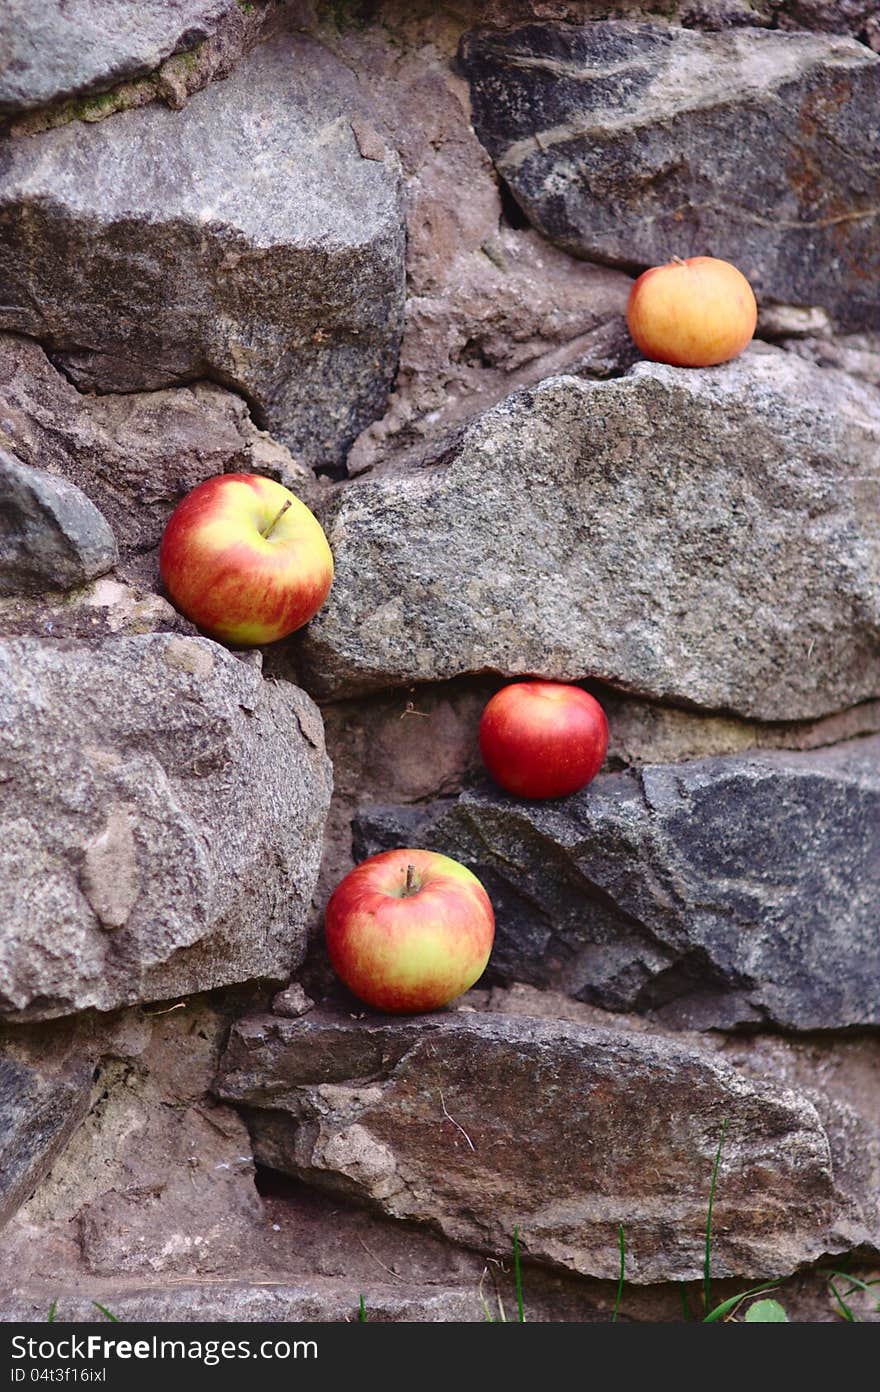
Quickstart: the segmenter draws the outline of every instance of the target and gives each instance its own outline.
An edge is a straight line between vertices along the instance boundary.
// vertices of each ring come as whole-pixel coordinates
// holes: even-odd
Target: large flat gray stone
[[[333,591],[297,648],[310,689],[330,697],[486,671],[563,679],[600,678],[625,690],[679,704],[770,720],[810,719],[880,694],[880,400],[868,386],[775,349],[757,347],[730,365],[698,372],[642,362],[622,379],[596,383],[561,376],[506,398],[425,466],[347,485],[321,514],[337,561]]]
[[[404,238],[397,157],[363,158],[351,124],[365,108],[355,75],[323,47],[303,37],[282,36],[254,50],[227,80],[198,93],[181,113],[154,104],[90,126],[79,122],[6,144],[0,193],[0,326],[40,339],[55,350],[80,387],[108,391],[155,388],[210,376],[244,393],[260,420],[309,463],[337,463],[360,430],[382,412],[396,365],[404,301]]]
[[[55,1320],[62,1324],[95,1321],[97,1301],[109,1308],[118,1320],[128,1323],[249,1323],[289,1325],[324,1322],[356,1322],[359,1318],[359,1294],[349,1282],[318,1277],[268,1279],[259,1273],[252,1278],[176,1281],[165,1284],[126,1282],[117,1279],[82,1283],[72,1289],[14,1285],[0,1296],[0,1322],[44,1321],[53,1302],[57,1302]],[[412,1322],[423,1323],[484,1322],[486,1318],[476,1290],[442,1286],[406,1287],[379,1274],[382,1279],[371,1282],[367,1295],[367,1322]],[[320,1357],[320,1338],[314,1355],[301,1351],[299,1358]],[[291,1332],[279,1330],[278,1338],[294,1342]],[[311,1338],[300,1333],[295,1340]]]

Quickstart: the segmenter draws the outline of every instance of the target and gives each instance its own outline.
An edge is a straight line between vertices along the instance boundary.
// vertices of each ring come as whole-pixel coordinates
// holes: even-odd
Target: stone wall
[[[96,1299],[127,1319],[350,1319],[363,1298],[376,1320],[479,1320],[511,1297],[508,1256],[519,1228],[529,1319],[607,1320],[614,1300],[620,1224],[627,1235],[627,1319],[680,1319],[680,1283],[698,1310],[710,1175],[724,1128],[714,1219],[716,1296],[777,1277],[791,1319],[835,1319],[829,1267],[876,1274],[880,1253],[880,206],[880,10],[875,0],[535,0],[155,1],[137,5],[14,1],[0,19],[0,1247],[0,1319],[87,1318]],[[330,600],[304,632],[263,652],[235,653],[200,635],[162,596],[157,549],[171,510],[203,478],[246,470],[281,480],[319,514],[335,554]],[[364,854],[414,843],[453,854],[481,876],[497,910],[497,949],[480,985],[444,1013],[391,1021],[366,1012],[332,980],[321,943],[322,908],[339,878]],[[484,703],[505,679],[529,673],[583,683],[605,705],[612,733],[606,767],[585,793],[529,805],[498,793],[481,772],[475,734]],[[671,255],[718,254],[741,266],[759,297],[758,338],[735,363],[689,371],[638,361],[623,316],[632,276]],[[877,1316],[865,1292],[849,1299],[861,1319]]]

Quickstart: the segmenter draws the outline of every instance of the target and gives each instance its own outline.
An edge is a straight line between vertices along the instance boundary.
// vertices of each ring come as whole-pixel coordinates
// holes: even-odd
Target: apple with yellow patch
[[[683,367],[704,367],[723,363],[739,355],[754,336],[757,318],[756,300],[748,280],[735,266],[721,259],[703,256],[683,260],[676,258],[668,264],[647,270],[633,284],[628,301],[627,320],[630,333],[640,351],[650,360]]]
[[[162,539],[159,568],[167,592],[174,605],[207,635],[236,646],[249,647],[275,642],[305,625],[324,604],[333,580],[333,557],[323,529],[310,510],[286,488],[271,479],[252,474],[225,474],[206,480],[187,495],[173,512]]]
[[[480,881],[465,866],[441,854],[425,850],[407,849],[382,852],[361,863],[340,882],[330,899],[325,914],[326,941],[331,964],[343,983],[363,1002],[384,1012],[415,1013],[438,1009],[468,990],[482,975],[493,947],[495,921],[492,905]]]

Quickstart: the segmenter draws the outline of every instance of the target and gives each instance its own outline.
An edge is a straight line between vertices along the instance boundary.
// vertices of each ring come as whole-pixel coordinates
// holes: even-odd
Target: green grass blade
[[[612,1322],[617,1322],[624,1286],[625,1272],[625,1234],[623,1225],[621,1224],[618,1229],[620,1260],[620,1264],[619,1277],[614,1307],[612,1315]]]
[[[744,1315],[744,1322],[788,1322],[788,1317],[786,1311],[779,1301],[772,1299],[760,1299],[751,1304]]]
[[[829,1277],[828,1281],[828,1285],[836,1301],[843,1319],[847,1322],[858,1322],[851,1308],[837,1290],[833,1279]],[[846,1279],[853,1279],[848,1277]]]
[[[361,1294],[359,1298],[359,1307],[358,1322],[367,1322],[367,1315],[365,1301],[363,1294]]]
[[[712,1218],[718,1174],[722,1151],[729,1120],[725,1118],[722,1123],[720,1136],[713,1167],[707,1213],[704,1267],[704,1315],[708,1319],[711,1307],[710,1292]]]
[[[108,1319],[113,1322],[121,1322],[119,1317],[113,1313],[103,1305],[96,1301],[92,1301],[92,1305],[96,1308]]]
[[[515,1225],[513,1238],[514,1252],[514,1269],[518,1316],[518,1322],[525,1322],[522,1278],[520,1256],[519,1233],[519,1227]]]
[[[777,1288],[778,1282],[774,1282],[755,1287],[739,1293],[727,1299],[717,1306],[706,1315],[703,1322],[718,1322],[731,1312],[744,1300],[750,1297],[762,1295]]]
[[[47,1322],[56,1322],[57,1298],[51,1302],[47,1318]]]
[[[863,1281],[849,1273],[835,1270],[828,1273],[829,1277],[844,1279],[850,1282],[850,1290],[845,1293],[850,1295],[854,1290],[859,1290],[871,1293],[873,1287],[880,1285],[880,1278],[867,1282]]]
[[[682,1281],[679,1286],[683,1318],[685,1322],[692,1322],[692,1316],[688,1300],[687,1285]]]
[[[874,1288],[880,1285],[880,1278],[864,1281],[842,1268],[824,1271],[827,1283],[838,1305],[841,1314],[848,1322],[861,1322],[846,1302],[847,1297],[858,1291],[871,1295],[875,1294]],[[848,1281],[848,1288],[841,1294],[833,1282],[838,1279]],[[880,1303],[875,1302],[875,1309],[880,1310]],[[851,1256],[844,1259],[846,1261],[851,1260]]]

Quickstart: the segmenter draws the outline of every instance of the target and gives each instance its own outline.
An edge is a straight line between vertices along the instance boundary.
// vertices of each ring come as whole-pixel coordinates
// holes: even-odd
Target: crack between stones
[[[282,444],[267,428],[265,414],[240,383],[219,371],[208,367],[192,374],[183,374],[172,381],[155,386],[134,387],[127,390],[97,389],[89,391],[83,389],[65,362],[56,357],[60,353],[73,350],[58,349],[46,339],[12,330],[0,329],[0,333],[7,333],[11,336],[36,345],[44,352],[54,370],[87,402],[93,396],[123,399],[154,394],[161,391],[175,391],[206,384],[220,387],[241,400],[247,409],[248,416],[253,426],[258,430],[269,435],[274,444]],[[99,352],[100,349],[87,345],[79,345],[83,350]]]

